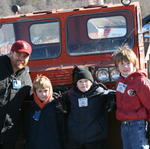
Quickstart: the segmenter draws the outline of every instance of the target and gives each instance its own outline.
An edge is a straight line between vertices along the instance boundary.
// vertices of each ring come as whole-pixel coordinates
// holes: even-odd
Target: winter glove
[[[146,137],[148,140],[149,142],[150,140],[150,122],[147,122],[147,128]]]
[[[53,97],[54,99],[58,99],[62,97],[62,93],[61,92],[57,93],[58,92],[53,92]]]
[[[1,131],[1,133],[3,133],[7,131],[7,130],[12,128],[14,124],[13,123],[11,118],[10,115],[6,114],[4,125]]]
[[[62,96],[63,95],[59,92],[60,93],[55,92],[53,94],[53,98],[55,99],[56,103],[56,110],[57,108],[59,112],[60,111],[62,114],[66,114],[67,112],[63,106],[62,99],[61,100]]]
[[[108,93],[107,97],[106,106],[106,110],[109,112],[114,111],[116,108],[116,92],[114,91],[112,91]]]

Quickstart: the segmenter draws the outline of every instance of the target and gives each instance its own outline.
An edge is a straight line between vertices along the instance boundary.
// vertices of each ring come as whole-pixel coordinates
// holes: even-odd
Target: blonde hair
[[[53,94],[53,91],[51,82],[49,78],[43,75],[37,75],[33,82],[33,87],[35,90],[45,88],[50,88],[50,93]]]
[[[127,46],[122,46],[124,47],[120,47],[117,52],[116,51],[113,55],[114,62],[116,67],[118,67],[118,64],[121,62],[131,62],[136,69],[138,69],[138,60],[136,55],[132,49],[131,49]]]

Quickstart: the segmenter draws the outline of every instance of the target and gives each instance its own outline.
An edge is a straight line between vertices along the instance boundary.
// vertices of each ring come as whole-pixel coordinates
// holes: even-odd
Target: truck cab
[[[26,40],[31,44],[33,51],[29,63],[31,78],[33,79],[38,74],[42,74],[49,77],[56,92],[64,91],[72,85],[72,71],[75,66],[86,66],[92,68],[95,80],[99,83],[104,83],[109,88],[115,88],[115,82],[118,78],[119,74],[114,65],[112,58],[112,54],[121,46],[128,45],[136,54],[139,60],[139,68],[146,69],[142,29],[141,14],[140,6],[138,2],[133,3],[127,4],[122,3],[118,4],[90,5],[84,7],[72,9],[55,9],[42,11],[38,11],[26,14],[17,14],[17,15],[0,18],[0,54],[5,54],[9,53],[11,45],[17,40]],[[119,149],[121,148],[121,142],[119,130],[119,122],[115,118],[115,114],[111,112],[109,121],[110,129],[107,141],[106,142],[108,149],[112,148]]]

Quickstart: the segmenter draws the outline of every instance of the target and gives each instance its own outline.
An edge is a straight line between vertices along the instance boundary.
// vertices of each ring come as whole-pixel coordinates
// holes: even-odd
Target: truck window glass
[[[89,38],[93,39],[104,38],[113,38],[125,36],[127,32],[126,21],[124,17],[122,16],[112,16],[112,17],[96,18],[89,19],[87,23],[88,34]]]
[[[55,43],[59,42],[60,38],[59,40],[60,36],[59,38],[59,23],[57,22],[49,22],[51,23],[47,23],[35,24],[31,25],[30,29],[30,33],[31,41],[33,44],[40,44],[51,43]]]
[[[30,39],[33,45],[34,45],[33,52],[31,56],[31,59],[38,59],[53,58],[58,57],[60,54],[60,35],[59,22],[43,22],[45,23],[32,24],[30,27]]]
[[[134,25],[133,24],[124,14],[122,15],[111,15],[97,14],[89,14],[87,15],[73,15],[68,18],[67,23],[67,51],[70,56],[76,56],[85,55],[110,53],[114,52],[117,48],[125,44],[129,46],[130,47],[132,47],[134,42],[134,37],[133,32],[130,27]],[[122,13],[126,13],[126,10],[125,12]]]
[[[13,24],[3,24],[0,29],[0,55],[4,54],[8,54],[10,50],[11,46],[14,42],[15,40],[15,36],[14,31]]]

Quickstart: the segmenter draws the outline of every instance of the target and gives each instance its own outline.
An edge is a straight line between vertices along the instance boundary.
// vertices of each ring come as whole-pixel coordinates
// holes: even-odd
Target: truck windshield
[[[133,45],[133,37],[131,40],[127,40],[129,36],[129,34],[131,35],[132,33],[128,33],[128,25],[125,16],[121,15],[111,16],[91,15],[85,16],[87,15],[83,15],[81,16],[72,16],[68,18],[67,35],[67,40],[68,54],[72,56],[85,55],[96,54],[109,53],[115,51],[118,47],[123,45],[124,44],[131,46]]]

